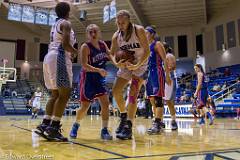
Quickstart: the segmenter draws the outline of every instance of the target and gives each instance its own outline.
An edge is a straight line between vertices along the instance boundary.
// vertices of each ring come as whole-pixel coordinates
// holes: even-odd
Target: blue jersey
[[[163,62],[159,54],[157,52],[156,54],[155,47],[157,41],[154,41],[150,46],[150,56],[148,62],[149,69],[154,69],[162,67],[161,68],[163,67]]]
[[[88,72],[83,69],[81,74],[80,89],[80,101],[91,101],[95,98],[101,96],[105,94],[107,94],[107,90],[105,77],[102,77],[99,73],[95,72]],[[100,49],[95,48],[90,42],[86,43],[88,45],[90,52],[88,59],[88,64],[94,67],[99,68],[105,69],[106,67],[106,62],[109,60],[106,52],[106,48],[103,42],[99,41],[99,45]]]
[[[106,67],[106,62],[109,60],[108,57],[107,53],[106,48],[103,42],[99,41],[99,45],[100,49],[98,49],[95,47],[89,42],[87,44],[89,48],[90,52],[89,58],[88,60],[88,64],[92,66],[97,68],[101,68],[105,69]]]

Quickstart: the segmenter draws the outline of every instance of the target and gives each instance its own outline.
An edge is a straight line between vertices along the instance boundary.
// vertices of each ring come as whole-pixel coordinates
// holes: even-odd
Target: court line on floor
[[[220,153],[226,153],[230,151],[237,152],[237,150],[239,150],[240,148],[231,148],[233,149],[228,149],[212,150],[207,151],[193,152],[186,152],[176,153],[162,154],[148,155],[138,156],[134,156],[126,158],[114,158],[100,159],[97,160],[103,160],[118,159],[125,159],[140,158],[153,157],[157,157],[172,156],[176,157],[177,156],[188,156],[201,155],[211,153],[217,154]]]
[[[82,144],[78,142],[76,142],[69,140],[68,142],[71,144],[79,145],[80,146],[91,149],[106,153],[117,156],[119,156],[119,158],[129,158],[131,157],[122,154],[118,154],[118,153],[106,150],[91,146],[84,144]],[[32,132],[32,130],[24,128],[14,124],[11,124],[11,126],[24,130],[30,132]]]

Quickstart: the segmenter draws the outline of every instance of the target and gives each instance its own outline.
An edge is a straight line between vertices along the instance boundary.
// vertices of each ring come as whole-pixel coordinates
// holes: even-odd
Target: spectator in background
[[[180,100],[182,103],[187,102],[191,99],[190,98],[186,93],[186,92],[185,90],[180,98]]]
[[[144,102],[142,98],[139,98],[137,101],[137,115],[140,116],[144,115],[145,107],[145,106]]]
[[[225,81],[221,89],[223,90],[227,88],[227,82]]]
[[[12,94],[11,92],[12,97],[17,97],[17,93],[15,89],[13,89]]]
[[[230,76],[231,74],[230,69],[229,68],[225,68],[224,72],[224,76]]]
[[[216,83],[213,87],[212,90],[213,92],[217,92],[221,91],[221,86],[220,85]]]

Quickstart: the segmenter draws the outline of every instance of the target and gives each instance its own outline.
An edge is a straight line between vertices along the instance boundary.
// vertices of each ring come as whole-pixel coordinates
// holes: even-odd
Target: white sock
[[[175,122],[176,118],[176,115],[172,116],[171,115],[172,120],[174,120]]]
[[[52,117],[48,115],[44,115],[43,119],[45,119],[50,120],[51,118]]]
[[[61,119],[61,117],[59,117],[53,116],[52,119],[54,121],[60,121]]]

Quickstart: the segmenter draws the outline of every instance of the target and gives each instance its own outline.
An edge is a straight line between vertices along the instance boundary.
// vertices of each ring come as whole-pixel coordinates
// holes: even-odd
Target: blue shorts
[[[148,97],[164,97],[165,83],[165,74],[163,68],[153,68],[155,69],[150,69],[148,75],[146,86],[146,92]]]
[[[197,98],[196,102],[197,108],[201,109],[202,108],[205,106],[206,106],[208,96],[208,92],[206,88],[202,88],[199,92],[198,91]]]
[[[107,88],[106,86],[106,82],[105,78],[100,75],[99,73],[95,73],[82,71],[81,73],[80,82],[80,101],[86,101],[90,102],[95,98],[103,95],[108,94]]]

